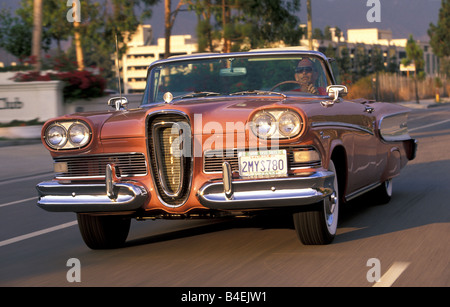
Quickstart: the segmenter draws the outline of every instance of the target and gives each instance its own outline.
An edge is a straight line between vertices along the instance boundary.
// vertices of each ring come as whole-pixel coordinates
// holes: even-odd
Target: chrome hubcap
[[[330,226],[333,224],[334,215],[337,204],[337,199],[336,192],[333,192],[329,197],[329,198],[325,203],[325,211],[326,215],[327,225]]]

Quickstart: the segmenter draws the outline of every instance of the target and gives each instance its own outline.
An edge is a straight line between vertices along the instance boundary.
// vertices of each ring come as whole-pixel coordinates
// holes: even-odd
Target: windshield
[[[149,74],[147,87],[143,103],[153,103],[163,102],[163,95],[169,92],[176,99],[187,99],[197,97],[237,95],[269,94],[310,96],[319,95],[326,95],[326,87],[332,83],[321,59],[310,55],[306,56],[276,55],[265,56],[257,55],[251,55],[244,57],[228,57],[195,59],[163,63],[154,67]]]

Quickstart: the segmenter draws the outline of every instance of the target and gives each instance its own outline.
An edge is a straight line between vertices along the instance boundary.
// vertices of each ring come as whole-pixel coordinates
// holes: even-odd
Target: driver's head
[[[315,82],[317,78],[317,73],[315,69],[314,63],[308,58],[305,58],[300,61],[299,62],[295,70],[295,78],[297,82],[304,84],[310,84]]]

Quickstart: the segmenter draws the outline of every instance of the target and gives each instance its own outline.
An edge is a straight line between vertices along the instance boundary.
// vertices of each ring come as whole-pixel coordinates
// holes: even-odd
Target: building
[[[334,28],[330,28],[331,39],[313,39],[313,49],[324,53],[328,53],[331,47],[335,55],[341,57],[344,50],[349,53],[351,69],[358,70],[358,58],[362,55],[371,56],[373,52],[379,51],[381,53],[385,67],[393,64],[396,68],[400,67],[401,60],[406,57],[406,49],[407,39],[392,39],[392,31],[374,28],[360,29],[347,29],[347,38],[344,37],[343,33]],[[161,38],[157,39],[157,44],[152,44],[153,40],[153,35],[151,25],[140,25],[131,39],[127,44],[128,48],[127,53],[123,56],[122,61],[123,92],[126,94],[141,93],[145,90],[147,69],[151,63],[164,57],[165,45],[165,39]],[[191,54],[197,52],[197,42],[189,35],[175,35],[171,37],[171,55],[180,55]],[[419,42],[424,52],[425,73],[429,76],[436,76],[439,72],[439,61],[437,56],[433,54],[431,46],[426,42]],[[300,47],[308,46],[308,41],[305,36],[300,42]],[[408,68],[401,67],[405,72]]]
[[[383,30],[375,28],[359,29],[348,29],[346,40],[343,34],[336,36],[336,28],[330,28],[331,39],[313,39],[313,49],[326,53],[331,47],[337,56],[342,56],[342,51],[347,48],[349,55],[352,69],[357,69],[357,57],[362,54],[370,56],[376,50],[380,50],[385,67],[393,64],[400,68],[401,59],[406,58],[406,52],[407,38],[399,39],[392,39],[392,30]],[[439,74],[439,60],[437,56],[433,54],[432,49],[429,43],[418,41],[418,43],[424,52],[424,59],[425,65],[424,70],[427,75],[431,76],[435,76]],[[308,40],[304,37],[301,41],[301,45],[308,46]],[[401,67],[401,71],[409,69]]]
[[[131,39],[127,44],[128,47],[127,52],[122,58],[121,67],[122,65],[123,90],[124,94],[141,93],[144,91],[146,83],[147,69],[151,63],[164,57],[165,49],[165,38],[159,38],[156,45],[152,45],[153,37],[151,25],[140,25]],[[191,54],[197,51],[197,41],[189,35],[175,35],[171,37],[171,55],[180,55]]]

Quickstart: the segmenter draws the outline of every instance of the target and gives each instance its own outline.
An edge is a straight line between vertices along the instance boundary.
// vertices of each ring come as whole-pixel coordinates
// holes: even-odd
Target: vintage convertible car
[[[36,185],[39,195],[38,206],[49,211],[69,211],[77,213],[79,229],[86,244],[92,249],[111,248],[123,245],[128,235],[131,219],[182,218],[210,218],[230,216],[251,216],[274,209],[293,215],[296,234],[304,244],[329,244],[336,235],[339,207],[349,200],[369,191],[381,202],[388,202],[392,194],[392,180],[409,161],[415,157],[416,141],[409,136],[407,128],[408,109],[397,105],[366,100],[349,101],[343,100],[348,88],[337,84],[330,60],[320,52],[292,50],[258,51],[223,54],[198,54],[157,61],[149,65],[146,89],[139,109],[127,109],[127,99],[120,97],[110,99],[108,103],[115,110],[67,115],[50,120],[42,127],[42,141],[53,157],[55,174],[54,179]]]

